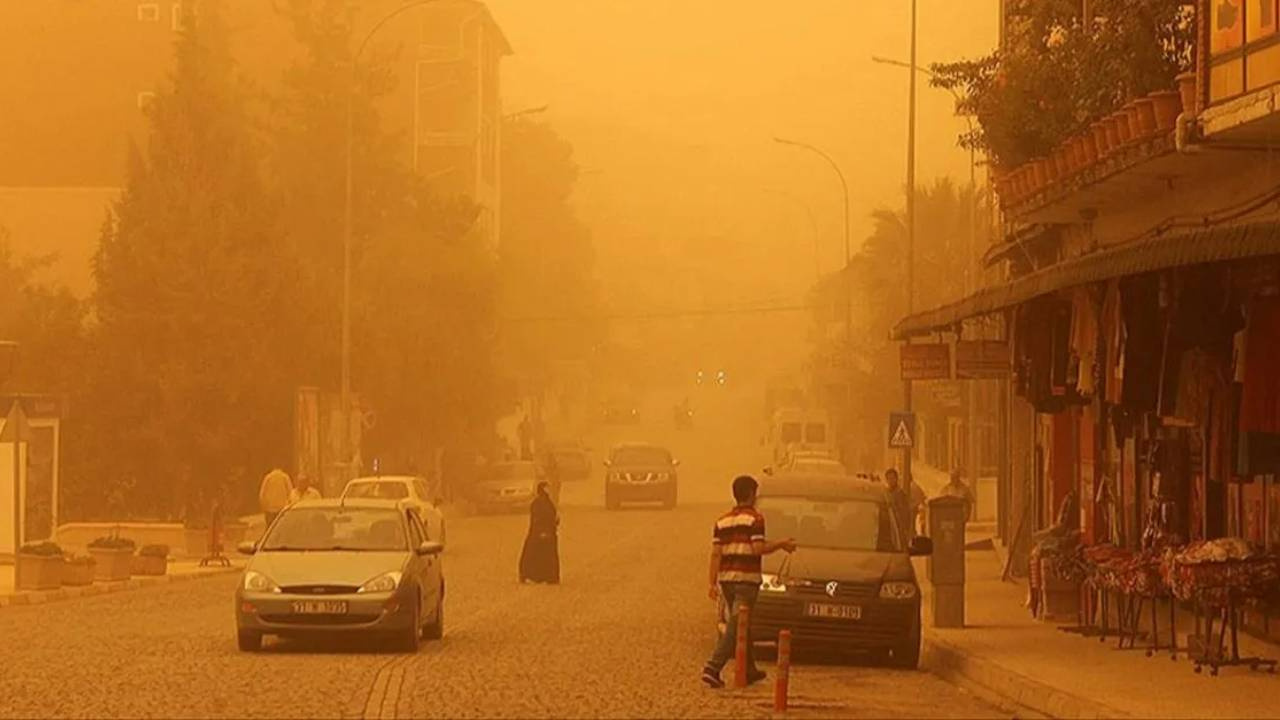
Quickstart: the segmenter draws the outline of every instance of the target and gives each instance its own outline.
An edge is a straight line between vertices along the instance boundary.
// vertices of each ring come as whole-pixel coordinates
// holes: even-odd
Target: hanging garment
[[[1276,358],[1280,356],[1280,298],[1256,298],[1249,304],[1247,335],[1245,345],[1244,376],[1240,414],[1240,430],[1244,432],[1265,433],[1280,433],[1280,374],[1277,370]]]
[[[1071,351],[1079,363],[1075,386],[1079,395],[1088,398],[1094,397],[1096,385],[1095,377],[1098,342],[1098,317],[1091,291],[1086,288],[1078,288],[1073,292],[1072,305],[1071,338],[1070,343]]]
[[[1104,295],[1101,317],[1101,323],[1105,349],[1104,353],[1108,371],[1103,373],[1103,396],[1106,402],[1112,405],[1119,405],[1121,401],[1124,370],[1124,326],[1121,308],[1121,296],[1118,279],[1108,282]]]
[[[1159,280],[1155,274],[1125,278],[1121,283],[1121,308],[1124,320],[1125,336],[1124,341],[1122,403],[1138,411],[1151,412],[1156,411],[1160,385],[1162,360],[1164,352],[1164,323],[1158,306]]]

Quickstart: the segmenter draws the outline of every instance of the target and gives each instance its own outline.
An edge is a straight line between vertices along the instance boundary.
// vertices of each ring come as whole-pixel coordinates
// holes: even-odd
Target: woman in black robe
[[[530,507],[530,525],[521,556],[519,566],[520,581],[558,584],[560,577],[557,530],[558,526],[558,513],[554,503],[548,492],[548,483],[540,482],[537,487],[537,494]]]

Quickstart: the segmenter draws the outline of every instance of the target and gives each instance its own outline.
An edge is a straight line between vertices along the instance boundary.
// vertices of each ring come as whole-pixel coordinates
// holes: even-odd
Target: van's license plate
[[[806,615],[810,617],[855,620],[860,620],[862,607],[854,605],[844,605],[820,603],[808,603],[806,607]]]
[[[293,614],[341,615],[346,614],[348,610],[347,602],[343,601],[293,601],[292,606]]]

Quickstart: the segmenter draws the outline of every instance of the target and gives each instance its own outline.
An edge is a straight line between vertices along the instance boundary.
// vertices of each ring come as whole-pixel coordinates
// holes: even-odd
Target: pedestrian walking
[[[725,686],[719,674],[735,651],[739,608],[745,605],[749,617],[757,598],[761,581],[762,557],[780,550],[792,552],[797,548],[794,539],[771,542],[766,540],[765,518],[755,509],[758,487],[757,481],[749,476],[738,476],[733,482],[732,489],[736,505],[717,520],[714,527],[709,572],[709,596],[714,602],[722,599],[729,612],[726,628],[702,672],[702,682],[713,689]],[[764,680],[767,675],[755,666],[751,643],[747,644],[747,682],[751,684]]]
[[[275,468],[266,474],[263,478],[260,485],[259,496],[260,505],[267,527],[269,527],[276,517],[292,500],[293,484],[288,474],[279,468]]]
[[[322,494],[311,484],[310,479],[306,474],[300,473],[290,494],[290,503],[292,504],[301,500],[322,499]]]
[[[539,482],[537,488],[537,493],[530,506],[530,524],[519,562],[519,575],[521,583],[530,582],[553,584],[558,584],[560,579],[560,568],[558,554],[558,513],[554,502],[550,496],[547,482]]]
[[[890,468],[885,471],[884,477],[894,511],[900,528],[907,541],[917,534],[918,520],[923,511],[925,500],[924,493],[917,484],[912,483],[909,490],[902,487],[897,469]]]
[[[941,497],[953,497],[963,499],[966,504],[966,522],[973,520],[974,498],[971,490],[962,480],[963,472],[960,468],[951,470],[949,482],[938,492]]]

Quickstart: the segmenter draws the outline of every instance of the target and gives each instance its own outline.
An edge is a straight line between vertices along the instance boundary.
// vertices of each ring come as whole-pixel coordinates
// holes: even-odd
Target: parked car
[[[607,509],[617,509],[625,502],[660,502],[666,509],[675,507],[678,495],[678,479],[676,469],[679,463],[665,447],[646,443],[625,443],[614,447],[605,463],[605,503]]]
[[[591,467],[589,454],[587,449],[576,443],[549,443],[544,453],[554,458],[562,481],[581,481],[589,478]]]
[[[243,651],[259,651],[264,635],[291,636],[365,634],[386,637],[402,650],[416,651],[421,638],[438,639],[443,636],[445,583],[441,557],[444,544],[428,540],[416,507],[400,501],[355,498],[306,500],[290,505],[280,514],[259,543],[242,543],[238,550],[251,557],[235,593],[235,615],[238,647]]]
[[[898,527],[884,485],[850,478],[791,477],[764,479],[757,506],[765,518],[770,539],[794,537],[798,548],[793,554],[779,553],[765,557],[763,579],[751,622],[751,642],[774,643],[783,628],[791,630],[793,644],[831,650],[869,653],[886,658],[895,666],[915,669],[919,661],[921,634],[921,595],[910,557],[932,554],[932,540],[919,536],[906,543],[904,529]]]
[[[437,540],[442,543],[447,542],[444,516],[435,501],[427,481],[423,478],[415,476],[379,476],[357,478],[348,482],[341,495],[343,499],[361,498],[394,500],[403,501],[417,509],[426,526],[429,540]]]
[[[533,499],[540,476],[538,465],[531,461],[509,461],[494,464],[482,469],[480,479],[469,486],[468,491],[469,498],[479,511],[509,512],[526,510]]]

